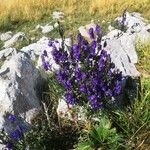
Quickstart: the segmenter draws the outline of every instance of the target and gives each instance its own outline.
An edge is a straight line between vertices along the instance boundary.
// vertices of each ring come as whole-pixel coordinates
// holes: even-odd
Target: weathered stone
[[[109,31],[111,31],[115,29],[113,26],[109,25],[108,28]]]
[[[107,40],[107,45],[106,49],[110,52],[111,59],[113,63],[114,62],[116,66],[116,68],[123,72],[123,75],[126,76],[130,76],[134,77],[139,76],[139,72],[137,70],[135,66],[135,63],[137,63],[137,55],[135,50],[135,46],[134,37],[132,38],[130,37],[129,39],[128,35],[124,34],[124,35],[117,39],[113,39]]]
[[[122,34],[123,36],[123,32],[121,30],[115,29],[111,31],[107,34],[107,35],[102,38],[106,40],[107,39],[119,38]]]
[[[8,49],[4,49],[0,51],[0,60],[3,60],[8,58],[8,56],[12,55],[17,53],[15,48],[6,48]]]
[[[52,15],[52,18],[55,19],[62,19],[64,17],[64,13],[63,12],[55,11],[54,11]]]
[[[41,85],[42,87],[42,79],[40,74],[38,70],[32,64],[28,56],[22,53],[15,54],[10,60],[6,60],[0,70],[0,114],[4,116],[5,112],[9,112],[13,113],[18,116],[20,116],[29,122],[34,118],[35,114],[37,114],[37,111],[40,111],[41,107],[40,102],[40,98],[41,92],[39,89]]]
[[[49,33],[50,32],[55,28],[51,25],[48,24],[44,26],[38,25],[37,24],[36,29],[38,29],[42,31],[42,33]]]
[[[55,24],[54,24],[55,29],[56,28],[60,25],[56,22]]]
[[[57,115],[61,118],[63,118],[71,120],[73,119],[69,110],[70,110],[70,109],[64,98],[60,99],[59,100],[57,110]]]
[[[51,53],[52,51],[52,47],[49,47],[48,45],[49,39],[46,37],[42,37],[40,40],[35,43],[34,43],[22,48],[21,51],[26,53],[30,56],[32,60],[37,61],[37,67],[41,67],[42,65],[42,60],[41,56],[43,51],[46,50],[48,53],[49,54],[48,61],[50,61],[51,66],[52,64],[52,69],[58,69],[58,65],[55,62]],[[69,46],[71,41],[70,41],[69,37],[68,39],[65,39],[65,44]],[[57,46],[59,47],[59,45],[61,45],[62,40],[60,39],[56,39],[58,42]]]
[[[5,33],[4,33],[0,35],[0,40],[2,41],[6,41],[12,38],[12,32],[10,31]]]
[[[126,32],[130,34],[134,34],[136,38],[137,39],[141,41],[142,42],[146,42],[150,40],[150,33],[148,29],[149,27],[149,25],[147,25],[146,20],[144,18],[143,19],[139,13],[134,13],[136,12],[132,13],[126,12],[125,14],[126,18],[124,22],[124,26],[128,29],[127,30]],[[116,21],[120,24],[122,22],[123,18],[122,16],[120,17],[118,17],[114,20]]]
[[[10,39],[4,43],[4,48],[8,48],[12,46],[18,41],[22,41],[25,35],[23,32],[19,32],[16,34]]]

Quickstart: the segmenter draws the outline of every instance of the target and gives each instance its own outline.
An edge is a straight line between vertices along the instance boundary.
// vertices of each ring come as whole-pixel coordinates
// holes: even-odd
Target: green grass
[[[148,77],[150,77],[150,42],[144,44],[138,43],[136,47],[136,48],[138,55],[138,62],[137,67],[143,76]]]

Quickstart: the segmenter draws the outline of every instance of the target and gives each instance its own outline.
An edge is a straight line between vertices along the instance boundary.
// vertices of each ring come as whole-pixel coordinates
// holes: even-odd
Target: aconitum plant
[[[59,66],[59,69],[55,71],[58,80],[63,86],[65,90],[64,96],[67,103],[72,105],[77,104],[82,105],[87,104],[93,109],[97,109],[101,108],[106,107],[107,103],[112,101],[112,97],[119,95],[121,93],[121,89],[122,73],[115,69],[115,64],[111,60],[110,55],[106,49],[107,43],[101,44],[102,35],[101,30],[99,25],[96,25],[96,28],[90,28],[89,31],[90,38],[91,39],[87,40],[79,33],[75,42],[67,49],[64,48],[65,46],[63,41],[61,47],[56,47],[57,42],[53,40],[49,40],[49,46],[52,47],[52,54],[55,61]],[[43,62],[43,65],[46,71],[49,69],[50,63]],[[46,50],[43,54],[44,57],[47,57],[47,53]]]

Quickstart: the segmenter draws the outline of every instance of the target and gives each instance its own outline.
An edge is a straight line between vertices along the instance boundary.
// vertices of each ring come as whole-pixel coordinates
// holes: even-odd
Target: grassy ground
[[[150,78],[150,60],[149,62],[150,58],[150,42],[143,44],[138,44],[136,48],[138,53],[139,59],[139,63],[138,61],[137,67],[144,77],[148,78],[149,76]]]
[[[27,39],[36,37],[35,40],[43,36],[41,33],[35,30],[36,24],[44,24],[49,23],[53,20],[51,15],[54,10],[59,10],[65,12],[64,24],[66,32],[66,36],[73,32],[76,32],[79,27],[88,23],[93,20],[101,24],[103,32],[107,28],[108,24],[117,16],[122,14],[122,12],[126,9],[129,11],[137,11],[141,13],[145,17],[150,20],[150,0],[119,0],[121,1],[115,0],[79,0],[81,1],[75,0],[0,0],[0,32],[4,32],[10,30],[15,33],[19,31],[25,32]],[[14,47],[19,48],[29,44],[34,41],[26,40],[24,42],[18,43]],[[54,31],[45,35],[53,38],[58,36],[58,32]],[[0,43],[0,47],[2,47],[2,43]]]
[[[92,19],[95,19],[100,21],[101,22],[103,20],[110,21],[110,20],[123,12],[123,10],[127,9],[130,11],[137,11],[143,14],[146,18],[150,19],[150,4],[149,6],[150,0],[119,0],[121,1],[115,0],[79,0],[81,1],[75,0],[0,0],[0,29],[2,30],[11,29],[17,26],[17,27],[32,20],[32,24],[39,21],[44,20],[44,18],[49,19],[50,15],[53,10],[58,10],[62,11],[66,14],[68,23],[69,23],[69,27],[70,31],[76,29],[79,25],[84,24],[88,22]]]

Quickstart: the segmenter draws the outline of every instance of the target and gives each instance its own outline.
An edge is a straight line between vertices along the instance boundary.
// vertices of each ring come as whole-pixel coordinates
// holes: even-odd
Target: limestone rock
[[[113,39],[107,40],[107,45],[106,49],[110,52],[111,59],[115,64],[117,69],[118,69],[122,72],[124,76],[130,76],[134,77],[139,76],[139,72],[137,70],[135,66],[135,62],[136,64],[138,59],[135,49],[135,45],[134,36],[133,38],[128,36],[128,34],[124,34],[124,35],[117,39]]]
[[[4,60],[8,58],[8,56],[12,55],[17,53],[15,48],[6,48],[8,49],[4,49],[0,51],[0,60]]]
[[[48,24],[44,26],[38,25],[37,24],[36,29],[38,29],[42,31],[42,33],[45,33],[43,34],[51,32],[51,31],[55,28],[51,25]]]
[[[0,35],[0,40],[2,41],[6,41],[12,38],[12,32],[10,31],[7,32]]]
[[[4,115],[6,111],[14,114],[23,118],[27,121],[30,122],[33,118],[37,112],[37,109],[39,112],[41,108],[40,101],[41,92],[39,89],[41,85],[42,87],[42,79],[40,74],[38,70],[32,64],[30,60],[26,54],[22,53],[18,53],[18,54],[12,56],[10,60],[6,60],[0,70],[0,98],[0,115]]]
[[[52,69],[58,69],[58,66],[53,59],[53,57],[51,53],[52,52],[52,48],[48,46],[49,38],[46,37],[42,37],[40,40],[35,43],[34,43],[22,48],[21,51],[26,53],[30,56],[33,61],[39,60],[37,62],[37,67],[41,67],[42,65],[42,60],[41,56],[44,50],[46,50],[47,51],[49,55],[48,59],[50,62],[51,65],[52,63]],[[69,46],[71,41],[69,37],[68,39],[65,39],[65,44]],[[60,39],[56,39],[58,42],[58,48],[61,44],[62,40]]]
[[[19,32],[16,34],[10,39],[4,43],[4,48],[8,48],[12,46],[14,46],[12,45],[18,41],[22,41],[25,36],[26,35],[22,32]]]
[[[124,25],[127,29],[127,33],[132,34],[134,34],[138,40],[142,41],[140,42],[145,42],[150,40],[150,33],[148,29],[149,29],[149,24],[148,26],[145,19],[141,17],[141,14],[133,12],[133,13],[126,12],[125,15]],[[116,21],[120,24],[122,22],[123,18],[122,16],[118,17],[114,20]]]
[[[64,13],[63,12],[55,11],[54,11],[52,15],[53,20],[54,19],[58,19],[58,20],[63,18],[64,17]]]
[[[109,25],[108,28],[109,31],[111,31],[115,29],[113,26]]]
[[[71,120],[72,120],[72,118],[71,114],[69,110],[69,107],[66,102],[64,98],[60,99],[59,100],[59,101],[57,109],[57,113],[60,118],[65,118]]]

